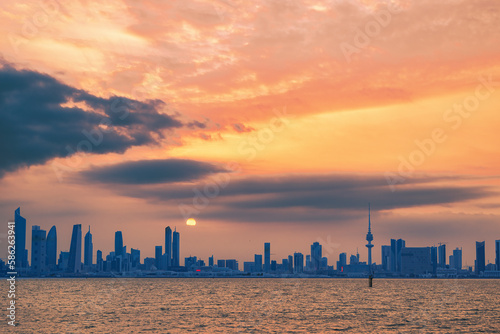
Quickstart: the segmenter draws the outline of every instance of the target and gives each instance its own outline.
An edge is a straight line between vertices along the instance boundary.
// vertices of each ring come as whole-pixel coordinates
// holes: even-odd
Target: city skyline
[[[447,258],[446,243],[441,243],[437,246],[414,245],[409,247],[403,239],[390,239],[390,245],[380,245],[381,262],[375,263],[379,269],[395,272],[404,273],[409,269],[408,264],[423,271],[430,270],[435,276],[437,268],[453,268],[460,270],[471,267],[477,275],[491,265],[500,273],[500,240],[495,240],[495,248],[494,261],[486,261],[485,241],[480,242],[476,241],[475,261],[473,267],[463,262],[462,246],[452,250],[452,254]],[[82,226],[76,223],[73,227],[69,252],[62,250],[57,254],[59,259],[58,267],[65,255],[68,257],[67,270],[72,273],[84,273],[104,259],[102,251],[97,249],[94,263],[92,235],[89,227],[82,244]],[[43,262],[43,272],[55,269],[54,264],[57,247],[56,225],[52,226],[48,234],[37,225],[33,225],[31,245],[35,252],[30,252],[31,258],[30,264],[31,272],[40,275],[41,271],[41,263]],[[153,259],[156,268],[174,268],[182,266],[188,266],[186,256],[184,265],[180,260],[180,242],[179,233],[175,227],[173,232],[168,225],[165,229],[164,246],[160,245],[154,246],[154,257],[143,256],[144,259],[148,258]],[[331,240],[326,243],[327,251],[323,253],[323,245],[316,241],[310,245],[310,254],[304,258],[304,253],[294,250],[293,261],[294,273],[299,273],[305,270],[300,267],[304,264],[308,269],[317,271],[321,268],[326,268],[328,261],[335,256],[332,248]],[[255,268],[260,268],[264,272],[271,272],[272,264],[276,272],[276,264],[279,257],[271,256],[271,242],[265,242],[263,254],[254,254],[254,262],[235,260],[237,269],[239,262],[246,265],[252,263]],[[121,262],[127,253],[127,247],[124,243],[122,231],[116,231],[114,238],[114,250],[106,256],[106,261],[110,260],[109,256],[121,258],[117,268],[122,268]],[[358,252],[350,257],[349,264],[364,263],[368,268],[372,268],[370,264],[373,236],[371,232],[371,211],[369,205],[368,212],[368,233],[365,238],[370,242],[367,246],[367,261],[363,262]],[[26,218],[21,215],[20,207],[15,212],[15,217],[20,224],[15,234],[23,235],[23,228],[26,228]],[[338,248],[338,259],[336,269],[348,264],[347,259],[347,253]],[[409,264],[409,260],[414,260],[419,256],[428,256],[428,268],[423,267],[419,264]],[[130,247],[131,261],[139,264],[141,260],[140,250]],[[203,257],[191,257],[191,253],[188,259],[194,259],[192,264],[197,263],[197,259],[204,262]],[[211,264],[214,260],[214,255],[205,257]],[[348,270],[364,271],[356,266]],[[289,261],[292,255],[288,255],[282,262]],[[389,257],[384,260],[384,253]],[[170,250],[166,245],[172,245]],[[299,268],[297,272],[296,264]],[[114,269],[118,271],[123,269]]]

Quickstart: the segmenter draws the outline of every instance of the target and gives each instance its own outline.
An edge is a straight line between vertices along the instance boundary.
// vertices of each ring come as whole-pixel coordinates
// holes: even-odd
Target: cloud
[[[133,161],[102,167],[95,167],[82,173],[83,177],[94,182],[125,184],[140,184],[169,183],[193,181],[214,173],[228,172],[225,169],[209,163],[184,159],[165,159],[163,160],[151,160]]]
[[[486,186],[459,186],[459,182],[469,178],[461,176],[423,176],[409,179],[406,185],[393,193],[382,175],[331,174],[327,175],[289,175],[258,177],[254,176],[234,178],[226,173],[221,175],[209,177],[195,184],[186,185],[173,184],[166,188],[160,185],[150,185],[142,187],[127,187],[117,190],[128,196],[147,199],[154,202],[187,207],[206,218],[234,221],[270,222],[287,221],[322,221],[327,222],[345,220],[361,211],[365,212],[370,201],[374,210],[381,211],[397,209],[440,205],[445,206],[490,197],[498,194]],[[213,196],[215,184],[219,184],[217,196]],[[200,203],[206,203],[206,207],[200,210]],[[208,194],[204,194],[206,187]]]
[[[18,70],[5,64],[0,70],[0,151],[2,155],[0,162],[0,178],[5,172],[28,166],[42,164],[53,158],[71,156],[79,150],[100,154],[111,152],[121,153],[134,146],[158,143],[164,137],[164,130],[182,127],[182,123],[173,117],[161,112],[165,103],[160,100],[150,100],[143,102],[121,97],[102,98],[64,84],[48,75],[28,70]]]

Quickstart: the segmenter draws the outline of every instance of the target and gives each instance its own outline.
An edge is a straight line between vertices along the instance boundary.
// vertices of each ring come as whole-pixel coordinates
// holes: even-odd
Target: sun
[[[186,221],[186,225],[191,226],[195,226],[196,224],[196,220],[192,218],[190,218]]]

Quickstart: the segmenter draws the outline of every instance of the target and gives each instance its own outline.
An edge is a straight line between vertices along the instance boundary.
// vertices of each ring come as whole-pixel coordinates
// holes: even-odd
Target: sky
[[[264,242],[271,242],[272,259],[280,261],[295,252],[310,253],[310,244],[319,240],[331,265],[341,252],[360,253],[361,260],[367,260],[366,239],[370,202],[375,262],[380,263],[380,246],[390,244],[390,238],[405,238],[407,246],[447,245],[448,252],[462,246],[464,265],[474,265],[476,241],[486,241],[486,260],[494,263],[494,240],[500,239],[500,163],[498,126],[500,122],[500,8],[496,0],[398,1],[226,0],[152,1],[112,0],[107,2],[42,0],[0,3],[0,211],[2,236],[19,206],[29,228],[35,224],[48,231],[53,224],[58,228],[58,251],[69,251],[72,224],[81,224],[84,234],[90,226],[95,250],[113,251],[114,232],[121,229],[126,247],[140,249],[142,258],[154,255],[154,245],[164,245],[164,227],[175,227],[181,236],[181,259],[190,255],[251,261],[254,254],[262,254]],[[188,217],[196,219],[196,226],[186,226]]]

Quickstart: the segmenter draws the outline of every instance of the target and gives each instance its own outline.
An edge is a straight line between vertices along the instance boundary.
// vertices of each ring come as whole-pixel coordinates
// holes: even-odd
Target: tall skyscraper
[[[97,271],[103,271],[103,262],[102,251],[98,250],[97,249],[96,256],[96,261]]]
[[[345,253],[340,253],[339,256],[339,261],[337,261],[337,271],[339,272],[343,272],[347,264],[347,254]]]
[[[155,246],[155,267],[158,269],[163,269],[161,264],[162,260],[162,246]]]
[[[180,265],[180,237],[179,232],[177,232],[175,228],[173,233],[172,252],[172,266],[177,267],[181,266]]]
[[[496,240],[495,243],[495,251],[496,257],[495,255],[496,270],[499,271],[500,271],[500,240]]]
[[[301,273],[303,272],[304,264],[304,257],[302,253],[300,253],[296,252],[295,254],[294,252],[294,273]]]
[[[387,245],[383,245],[382,247],[381,245],[381,252],[382,266],[383,270],[390,271],[390,261],[391,247]]]
[[[449,263],[451,264],[449,265],[458,270],[461,270],[462,268],[462,249],[456,248],[457,249],[453,250],[453,263]]]
[[[26,219],[20,215],[20,207],[15,210],[15,235],[17,260],[18,266],[15,267],[23,268],[27,268],[28,266],[26,244]]]
[[[265,243],[264,246],[264,272],[269,272],[270,270],[270,243]]]
[[[402,268],[401,249],[406,246],[405,240],[401,239],[395,240],[396,239],[391,239],[391,271],[396,272],[401,272]]]
[[[166,264],[167,268],[170,268],[172,265],[172,231],[170,227],[169,226],[165,228],[165,248],[166,260]]]
[[[123,239],[122,232],[120,231],[116,231],[115,234],[115,257],[117,257],[123,255]]]
[[[370,211],[370,203],[369,205],[369,221],[368,232],[366,236],[366,241],[367,239],[368,243],[366,246],[368,249],[368,266],[369,274],[371,274],[372,270],[372,250],[373,246],[371,242],[373,241],[373,236],[371,232],[371,228]]]
[[[73,226],[71,242],[70,247],[70,251],[68,263],[68,271],[73,273],[77,273],[81,272],[81,252],[82,244],[81,246],[82,238],[81,224],[77,224]]]
[[[263,266],[262,259],[262,255],[260,254],[255,254],[254,257],[254,268],[255,272],[262,272],[263,269],[262,264]]]
[[[90,232],[90,227],[89,225],[89,229],[85,236],[84,241],[84,265],[88,268],[92,266],[93,262],[93,248],[92,235]]]
[[[485,260],[485,241],[481,242],[476,242],[476,260],[475,273],[479,275],[480,273],[485,271],[485,265],[486,267]]]
[[[209,257],[209,266],[212,267],[214,266],[214,257],[213,255]]]
[[[57,237],[56,226],[52,226],[47,236],[46,243],[46,260],[47,270],[52,271],[56,270],[57,266]]]
[[[311,246],[311,261],[312,269],[315,271],[319,270],[321,266],[322,250],[322,245],[319,244],[319,242],[314,242]]]
[[[438,248],[438,267],[445,268],[446,266],[446,245],[444,244],[440,244]]]
[[[36,225],[32,227],[32,235],[31,258],[31,271],[36,275],[40,275],[46,271],[46,231],[40,229],[40,227]]]

